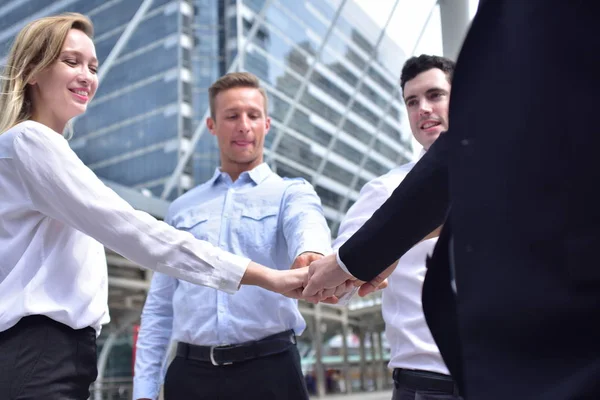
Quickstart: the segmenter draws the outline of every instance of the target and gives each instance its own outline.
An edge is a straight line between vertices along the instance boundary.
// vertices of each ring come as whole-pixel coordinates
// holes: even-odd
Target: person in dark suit
[[[600,312],[600,267],[597,253],[600,248],[600,192],[594,186],[600,182],[600,168],[596,163],[600,137],[595,119],[600,82],[598,72],[600,61],[600,38],[595,29],[600,10],[593,2],[548,0],[482,0],[462,48],[455,73],[449,117],[451,129],[440,136],[389,199],[358,232],[335,253],[311,264],[305,295],[325,293],[352,276],[376,284],[392,271],[384,269],[438,225],[445,224],[429,264],[423,294],[425,316],[446,363],[466,399],[600,399],[600,329],[597,323]],[[361,292],[372,291],[371,284],[366,283]]]

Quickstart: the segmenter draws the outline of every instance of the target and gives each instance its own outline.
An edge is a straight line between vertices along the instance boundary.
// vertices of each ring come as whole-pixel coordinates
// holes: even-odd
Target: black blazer
[[[600,264],[597,253],[600,249],[600,79],[600,7],[595,0],[482,0],[457,62],[450,104],[450,130],[442,135],[373,217],[340,249],[340,257],[354,276],[368,281],[441,223],[446,222],[431,260],[423,292],[424,313],[446,363],[469,399],[600,399]],[[449,249],[453,249],[458,294],[455,298],[450,288]]]

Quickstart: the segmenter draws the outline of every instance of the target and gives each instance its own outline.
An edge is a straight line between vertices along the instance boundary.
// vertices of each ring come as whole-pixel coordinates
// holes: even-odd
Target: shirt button
[[[461,145],[464,146],[468,146],[470,143],[471,142],[467,139],[462,139],[461,141]]]
[[[466,245],[465,247],[465,251],[468,253],[472,253],[473,251],[473,247],[470,245]]]

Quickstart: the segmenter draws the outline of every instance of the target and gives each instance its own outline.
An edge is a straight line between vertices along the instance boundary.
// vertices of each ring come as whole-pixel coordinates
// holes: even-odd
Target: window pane
[[[152,180],[169,176],[175,168],[177,163],[177,151],[166,153],[162,148],[143,155],[122,161],[118,163],[94,170],[98,176],[129,186],[132,186]]]
[[[167,48],[163,45],[157,47],[113,66],[106,75],[98,88],[97,98],[112,92],[112,91],[122,89],[126,85],[133,84],[170,69],[177,67],[178,47],[174,46]]]
[[[91,164],[130,152],[142,148],[171,139],[177,138],[177,113],[167,117],[162,112],[137,122],[120,127],[112,131],[96,137],[91,138],[86,141],[85,145],[75,151],[85,164]],[[78,131],[76,131],[76,139],[80,136]],[[81,132],[83,137],[85,132]]]
[[[93,100],[88,109],[89,110],[78,119],[76,124],[83,132],[92,132],[96,130],[150,111],[157,108],[176,102],[178,98],[178,94],[177,85],[175,80],[167,81],[163,78],[159,78],[158,80],[128,92],[123,93],[116,97],[94,105]]]

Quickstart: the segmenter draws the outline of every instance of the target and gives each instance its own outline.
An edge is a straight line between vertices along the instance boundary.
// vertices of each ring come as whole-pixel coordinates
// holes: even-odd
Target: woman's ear
[[[35,73],[31,75],[27,81],[27,84],[30,85],[35,85],[37,82],[37,73]]]

